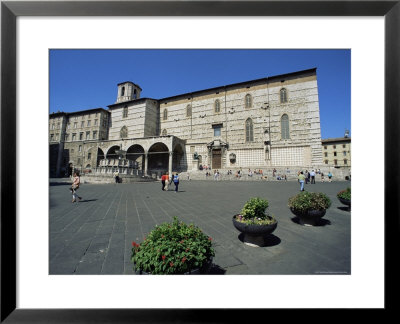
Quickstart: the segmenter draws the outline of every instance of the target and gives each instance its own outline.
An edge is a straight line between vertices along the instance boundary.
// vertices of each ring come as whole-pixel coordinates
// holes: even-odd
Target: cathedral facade
[[[117,85],[117,99],[107,109],[99,108],[69,113],[59,112],[50,114],[49,122],[50,148],[50,176],[64,176],[71,168],[83,171],[94,170],[105,160],[121,158],[121,152],[126,159],[132,162],[142,175],[158,174],[162,172],[181,172],[195,170],[205,165],[212,169],[262,169],[278,167],[312,168],[322,164],[321,136],[317,76],[315,68],[306,70],[181,94],[163,99],[142,98],[140,86],[128,80]]]

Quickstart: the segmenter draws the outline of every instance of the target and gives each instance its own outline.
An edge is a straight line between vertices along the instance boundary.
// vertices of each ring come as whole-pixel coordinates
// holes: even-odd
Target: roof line
[[[267,82],[271,80],[284,78],[285,77],[299,75],[314,72],[318,69],[315,67],[314,68],[303,70],[293,72],[289,73],[272,76],[263,78],[245,81],[211,88],[189,92],[159,99],[146,98],[142,98],[123,102],[119,103],[115,103],[107,106],[108,108],[113,107],[117,105],[130,103],[132,102],[136,102],[142,99],[156,100],[157,102],[173,99],[171,98],[185,97],[189,95],[193,96],[194,94],[198,94],[203,92],[207,92],[212,90],[223,89],[240,85],[243,85],[256,82],[267,81]]]

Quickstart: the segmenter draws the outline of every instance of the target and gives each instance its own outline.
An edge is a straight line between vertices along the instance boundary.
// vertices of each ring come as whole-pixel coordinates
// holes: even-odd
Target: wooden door
[[[216,149],[218,150],[213,150],[212,155],[212,168],[215,169],[220,169],[221,167],[221,149]]]

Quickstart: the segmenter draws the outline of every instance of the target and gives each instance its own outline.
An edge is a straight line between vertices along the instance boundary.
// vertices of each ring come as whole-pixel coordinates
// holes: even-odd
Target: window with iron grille
[[[281,138],[284,139],[290,139],[289,124],[289,118],[287,114],[283,114],[281,118]]]
[[[217,98],[217,100],[215,100],[215,112],[218,113],[220,112],[220,102]]]
[[[280,102],[282,103],[286,103],[287,101],[287,89],[283,88],[280,91]]]
[[[251,108],[252,106],[252,98],[250,94],[247,94],[245,97],[245,107],[247,108]]]
[[[246,132],[246,142],[250,142],[254,141],[253,132],[253,123],[251,118],[248,118],[246,121],[246,126],[245,124]]]

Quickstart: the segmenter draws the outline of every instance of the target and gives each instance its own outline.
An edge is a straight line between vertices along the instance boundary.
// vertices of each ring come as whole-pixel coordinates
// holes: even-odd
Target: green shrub
[[[290,198],[289,197],[288,206],[291,208],[299,212],[306,212],[309,210],[324,210],[328,209],[331,205],[331,201],[328,196],[323,193],[316,193],[304,191]]]
[[[236,219],[241,222],[248,224],[271,224],[276,222],[276,221],[273,215],[268,214],[267,209],[269,204],[267,200],[256,197],[257,198],[250,198],[245,204],[241,212]]]
[[[351,200],[351,189],[349,186],[348,188],[337,193],[337,197],[340,198],[348,200]]]
[[[142,271],[153,274],[182,274],[201,267],[207,263],[215,254],[212,245],[211,237],[206,236],[198,227],[192,224],[188,225],[180,221],[175,216],[172,223],[164,223],[152,230],[140,245],[133,241],[132,255],[131,260],[134,264],[135,271]]]

